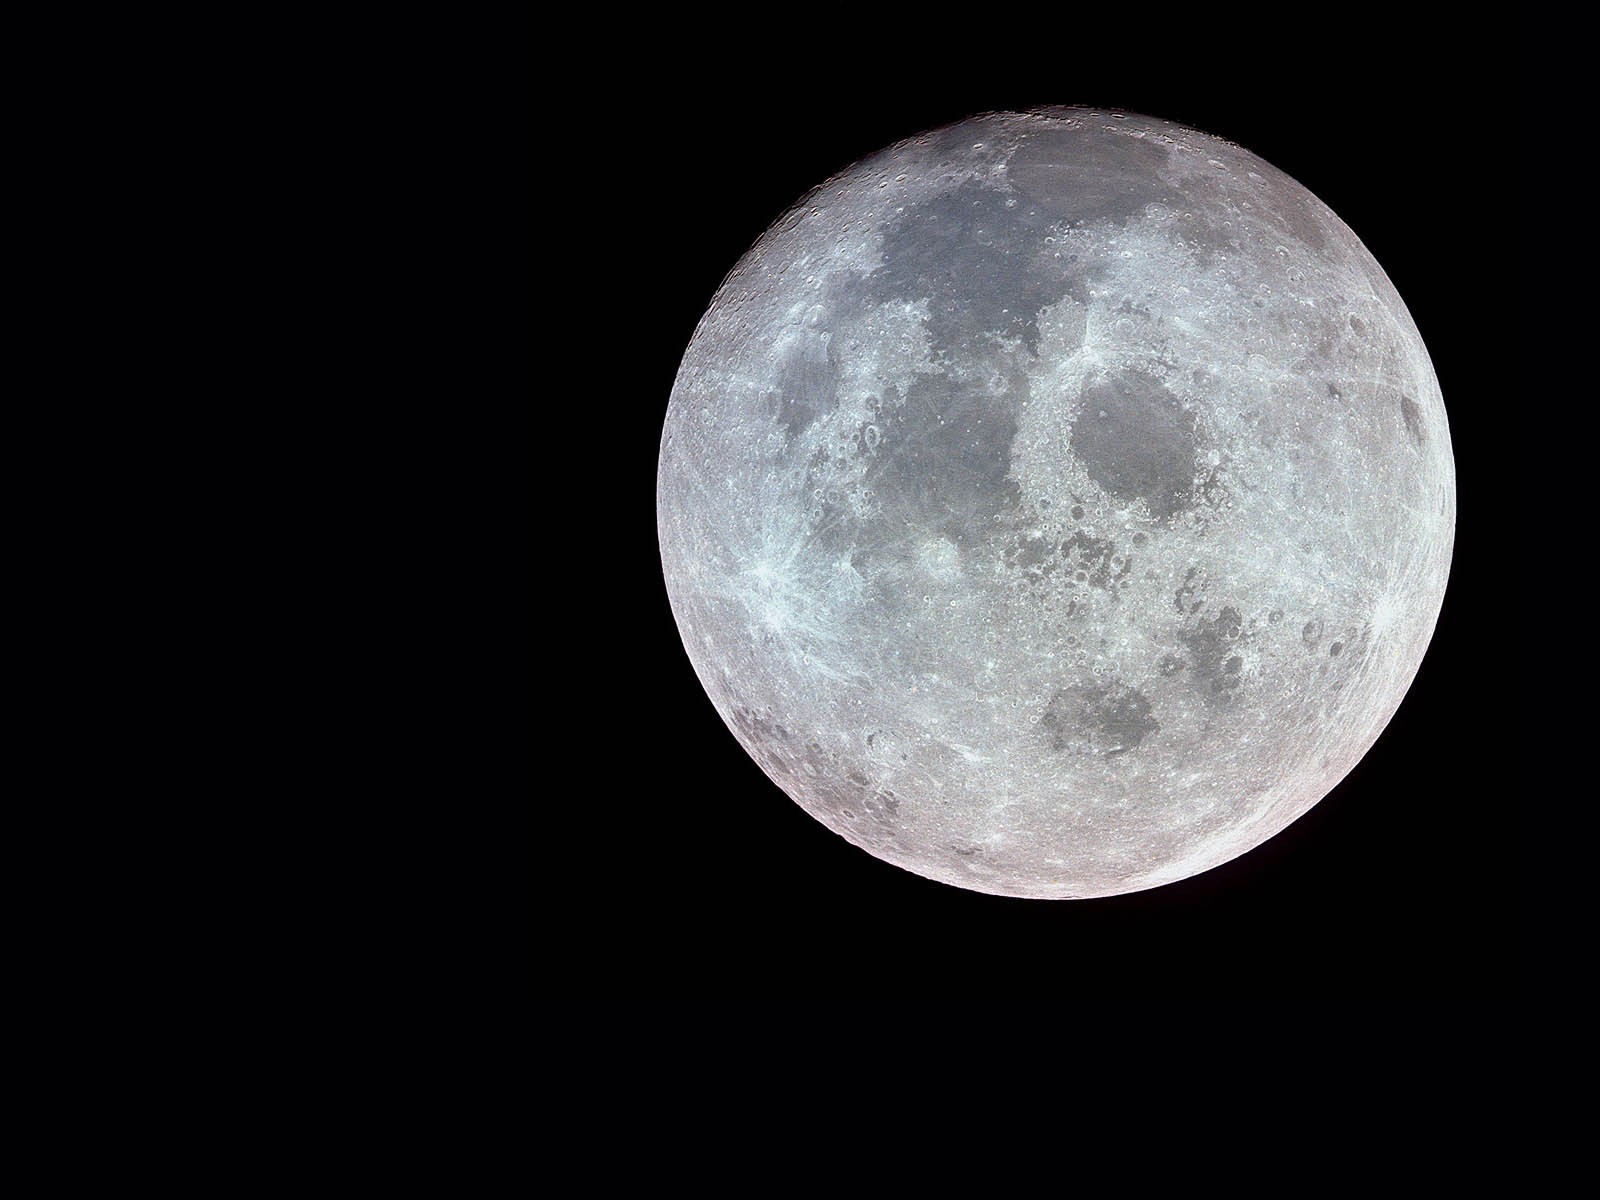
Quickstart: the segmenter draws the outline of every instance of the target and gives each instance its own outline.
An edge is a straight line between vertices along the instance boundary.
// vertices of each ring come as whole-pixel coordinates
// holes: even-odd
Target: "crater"
[[[1425,442],[1425,432],[1420,407],[1410,395],[1401,394],[1400,409],[1405,426],[1413,444],[1420,447]]]
[[[1153,516],[1164,520],[1193,505],[1196,458],[1195,419],[1160,381],[1138,370],[1125,370],[1085,388],[1070,439],[1071,447],[1093,480],[1112,495],[1124,501],[1143,500]]]

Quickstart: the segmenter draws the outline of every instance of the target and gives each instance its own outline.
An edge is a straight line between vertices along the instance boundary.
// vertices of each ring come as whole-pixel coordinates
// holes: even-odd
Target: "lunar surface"
[[[1068,109],[980,116],[892,146],[827,181],[781,218],[735,266],[700,323],[681,365],[666,418],[657,477],[658,534],[667,588],[685,648],[711,701],[743,747],[790,797],[831,830],[882,860],[958,887],[1018,897],[1084,898],[1141,890],[1189,877],[1250,850],[1307,811],[1354,766],[1389,721],[1419,667],[1442,602],[1454,538],[1454,471],[1446,414],[1425,345],[1393,285],[1352,231],[1301,185],[1239,146],[1177,125],[1130,114]]]

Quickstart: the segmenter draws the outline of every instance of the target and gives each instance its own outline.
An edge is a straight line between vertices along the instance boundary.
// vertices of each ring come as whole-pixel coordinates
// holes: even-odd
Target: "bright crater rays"
[[[666,419],[656,488],[664,578],[687,652],[716,709],[765,773],[820,822],[882,860],[960,887],[1020,897],[1071,898],[1119,894],[1186,878],[1245,852],[1302,815],[1357,763],[1392,716],[1418,668],[1442,603],[1454,533],[1454,473],[1445,410],[1423,342],[1391,282],[1348,227],[1300,185],[1237,145],[1151,118],[1071,109],[978,117],[887,148],[817,188],[766,232],[721,287],[683,358]]]

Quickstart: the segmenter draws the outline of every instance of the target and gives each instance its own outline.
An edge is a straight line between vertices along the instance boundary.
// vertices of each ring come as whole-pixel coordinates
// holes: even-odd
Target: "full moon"
[[[1236,144],[1164,121],[1120,112],[1057,109],[979,116],[893,145],[824,182],[775,223],[728,275],[687,346],[665,418],[657,481],[657,525],[666,586],[685,649],[715,709],[765,774],[819,822],[880,860],[957,887],[1017,897],[1088,898],[1142,890],[1190,877],[1246,852],[1303,815],[1357,763],[1390,720],[1419,667],[1443,602],[1454,536],[1454,466],[1443,398],[1420,334],[1390,280],[1350,228],[1300,184]]]

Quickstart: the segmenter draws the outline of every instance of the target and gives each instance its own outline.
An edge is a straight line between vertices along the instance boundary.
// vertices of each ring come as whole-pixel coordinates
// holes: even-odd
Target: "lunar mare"
[[[822,824],[884,861],[955,886],[1018,897],[1083,898],[1145,889],[1194,875],[1251,849],[1306,812],[1354,766],[1389,721],[1416,673],[1441,608],[1454,538],[1454,472],[1445,407],[1421,336],[1388,278],[1354,233],[1302,186],[1242,147],[1145,116],[1066,109],[985,115],[899,143],[856,164],[804,197],[745,254],[717,293],[685,353],[665,419],[657,482],[658,533],[668,595],[689,657],[717,712],[767,775]]]

